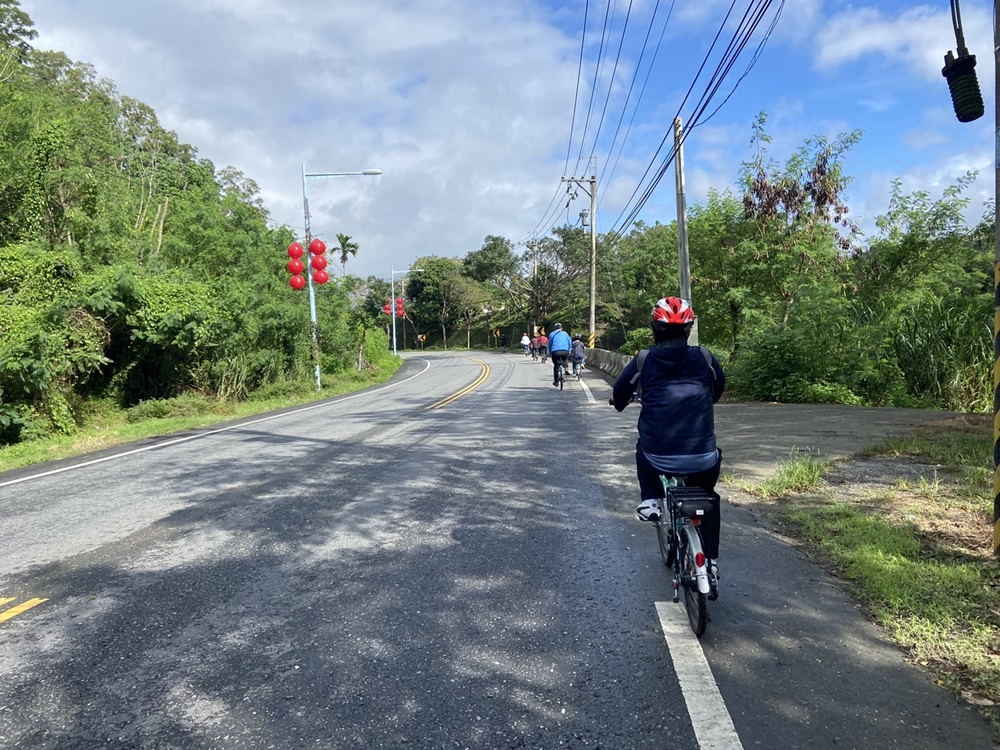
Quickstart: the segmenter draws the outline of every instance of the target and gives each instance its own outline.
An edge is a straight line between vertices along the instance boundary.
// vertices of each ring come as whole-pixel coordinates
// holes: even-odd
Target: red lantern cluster
[[[306,280],[303,274],[307,270],[303,258],[306,251],[300,243],[294,242],[288,246],[287,251],[290,260],[287,265],[288,271],[292,274],[289,280],[290,286],[297,291],[306,286]],[[326,268],[328,264],[327,260],[324,256],[327,248],[324,242],[317,238],[309,244],[310,265],[312,269],[312,281],[317,284],[326,284],[330,278]]]
[[[395,299],[395,317],[405,317],[404,299],[400,297]],[[383,313],[387,315],[393,315],[393,301],[391,298],[387,298],[385,304],[382,309]]]
[[[293,289],[298,290],[304,288],[306,281],[302,274],[305,268],[301,259],[305,252],[303,246],[297,242],[292,242],[287,249],[287,253],[290,258],[287,267],[288,271],[292,274],[289,280],[289,284]]]

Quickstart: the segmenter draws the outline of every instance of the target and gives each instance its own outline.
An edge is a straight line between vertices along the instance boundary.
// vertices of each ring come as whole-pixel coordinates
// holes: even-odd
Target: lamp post
[[[307,193],[307,181],[314,179],[321,179],[342,176],[358,175],[371,176],[383,174],[381,169],[370,169],[358,171],[315,173],[307,173],[304,161],[302,167],[302,184],[304,217],[306,244],[308,249],[312,242],[310,215]],[[315,296],[312,274],[307,272],[306,276],[308,285],[313,353],[317,391],[321,391],[321,374]]]
[[[395,357],[397,354],[396,319],[396,314],[394,282],[397,275],[404,276],[411,272],[421,272],[425,269],[413,268],[406,270],[397,271],[391,267],[391,279],[390,283],[391,287],[390,312],[392,319],[392,330],[393,352]]]

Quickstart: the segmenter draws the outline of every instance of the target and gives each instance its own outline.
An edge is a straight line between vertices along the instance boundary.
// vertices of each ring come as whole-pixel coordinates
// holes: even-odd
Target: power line
[[[598,52],[598,61],[595,67],[594,80],[591,89],[587,115],[583,132],[581,139],[577,162],[573,170],[574,173],[578,171],[583,157],[584,148],[587,141],[587,135],[593,113],[593,108],[596,97],[600,75],[604,60],[604,48],[608,32],[609,21],[611,14],[611,4],[612,0],[608,0],[602,34]]]
[[[629,0],[629,4],[624,21],[614,65],[612,71],[611,77],[608,83],[606,96],[600,120],[599,120],[594,139],[594,145],[590,152],[591,159],[594,156],[603,126],[604,119],[606,115],[618,68],[631,14],[633,0]]]
[[[573,135],[575,128],[575,123],[580,84],[582,73],[588,16],[589,12],[589,0],[586,1],[583,29],[581,37],[581,45],[576,87],[573,106],[573,112],[571,120],[571,125],[567,151],[566,162],[564,168],[564,173],[568,171],[568,164],[572,147]]]
[[[698,125],[706,109],[772,4],[774,0],[764,0],[758,4],[747,9],[710,81],[709,86],[702,95],[691,119],[682,137],[682,142],[692,128]],[[623,209],[611,233],[620,238],[624,229],[632,223],[650,197],[676,155],[676,143],[670,150],[653,177],[643,191],[641,197],[631,209]],[[736,4],[734,0],[683,101],[678,109],[678,116],[686,103],[696,82],[702,73]],[[645,180],[670,134],[669,130],[642,178]],[[768,37],[784,6],[784,0],[782,0],[768,32]],[[628,202],[633,200],[642,185],[642,179]],[[759,46],[753,62],[758,58],[761,47]],[[736,84],[743,80],[745,73]]]
[[[674,8],[675,0],[672,0],[669,11],[661,29],[653,54],[628,125],[610,168],[605,172],[604,179],[605,188],[601,195],[601,201],[613,178],[623,150],[629,135],[651,75],[663,38]],[[627,110],[636,79],[640,70],[661,0],[657,0],[635,70],[624,105],[609,152],[614,150],[625,114]]]

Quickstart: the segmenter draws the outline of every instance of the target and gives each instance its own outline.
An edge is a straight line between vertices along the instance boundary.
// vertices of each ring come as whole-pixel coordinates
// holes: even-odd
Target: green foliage
[[[364,333],[364,360],[370,368],[378,370],[388,366],[394,361],[391,352],[389,337],[382,329],[367,329]]]
[[[195,393],[188,393],[177,397],[168,399],[154,399],[143,401],[126,410],[127,421],[135,423],[152,419],[160,419],[197,416],[208,414],[229,414],[232,410],[220,404],[217,400]]]
[[[639,351],[653,346],[653,342],[652,331],[648,324],[645,327],[634,329],[628,332],[625,343],[618,349],[619,353],[629,356],[633,356]]]
[[[982,295],[972,298],[926,298],[903,310],[894,322],[892,342],[892,349],[910,392],[924,394],[929,401],[945,409],[961,411],[986,412],[992,407],[993,397],[992,373],[986,364],[991,360],[993,352],[993,335],[989,322],[993,306],[992,295]]]
[[[797,456],[793,455],[790,461],[780,464],[777,468],[777,474],[763,481],[756,491],[766,497],[780,497],[792,492],[799,492],[813,489],[819,485],[824,474],[830,465],[829,461],[811,455]]]

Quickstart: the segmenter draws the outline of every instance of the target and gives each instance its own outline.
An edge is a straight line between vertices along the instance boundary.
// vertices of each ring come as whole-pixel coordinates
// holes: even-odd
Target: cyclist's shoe
[[[644,500],[635,510],[640,521],[659,521],[661,514],[660,501],[656,498]]]
[[[552,384],[554,385],[552,386],[558,386],[558,381],[556,380],[554,380]]]
[[[708,597],[711,600],[717,600],[719,595],[719,579],[720,577],[718,565],[715,560],[710,561],[708,566],[710,589]]]

